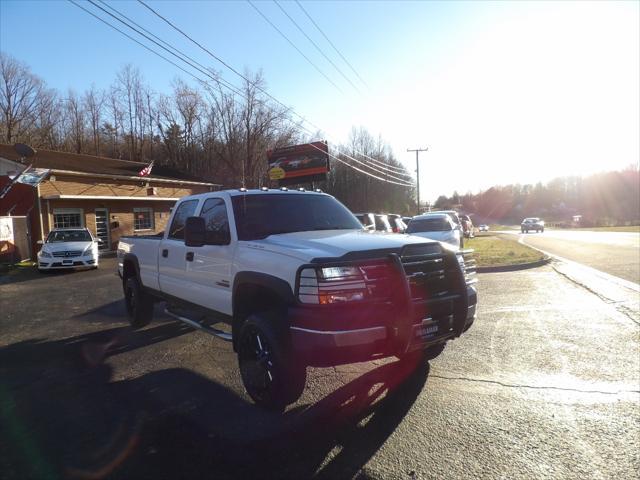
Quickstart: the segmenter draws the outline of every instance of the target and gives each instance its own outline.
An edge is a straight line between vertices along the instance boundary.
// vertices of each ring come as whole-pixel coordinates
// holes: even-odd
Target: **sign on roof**
[[[291,146],[283,148],[271,150],[267,152],[268,162],[269,168],[268,172],[270,180],[277,180],[280,185],[285,185],[306,183],[325,180],[329,167],[328,143],[324,142],[314,142],[312,143]]]
[[[50,171],[49,169],[34,168],[30,168],[19,176],[19,177],[16,181],[20,183],[28,184],[34,187],[41,183]]]

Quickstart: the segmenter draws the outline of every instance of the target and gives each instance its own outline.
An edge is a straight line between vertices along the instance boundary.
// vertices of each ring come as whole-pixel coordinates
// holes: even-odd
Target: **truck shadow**
[[[411,365],[405,362],[393,362],[378,366],[329,394],[314,404],[296,406],[283,415],[266,412],[256,407],[235,386],[228,386],[187,369],[176,368],[151,372],[134,379],[114,380],[111,366],[98,362],[89,367],[83,351],[86,344],[100,344],[123,335],[122,329],[111,329],[99,333],[58,341],[33,341],[17,343],[0,349],[0,443],[8,447],[0,449],[0,469],[6,479],[41,478],[199,478],[206,475],[216,478],[353,478],[367,478],[360,470],[391,435],[409,411],[426,383],[429,372],[429,364]],[[118,340],[120,352],[136,348],[192,331],[172,323],[127,335],[125,341]]]
[[[127,314],[124,300],[120,299],[97,307],[74,316],[72,318],[76,320],[100,323],[111,323],[126,324],[127,320]],[[161,321],[169,321],[174,322],[175,320],[165,314],[164,311],[165,303],[157,303],[154,307],[154,324]]]

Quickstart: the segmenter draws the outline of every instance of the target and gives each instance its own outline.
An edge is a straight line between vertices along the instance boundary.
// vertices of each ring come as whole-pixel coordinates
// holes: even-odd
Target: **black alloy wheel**
[[[273,319],[252,314],[247,320],[241,330],[237,348],[239,367],[243,383],[247,392],[256,404],[267,409],[282,412],[288,404],[295,402],[301,396],[306,380],[306,368],[292,365],[300,365],[294,359],[290,359],[283,339],[276,334],[273,326]]]

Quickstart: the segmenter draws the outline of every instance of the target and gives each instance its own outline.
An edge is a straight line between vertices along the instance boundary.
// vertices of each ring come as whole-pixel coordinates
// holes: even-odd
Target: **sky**
[[[415,176],[415,155],[406,149],[429,148],[420,157],[421,201],[432,201],[442,194],[477,192],[494,185],[543,182],[558,176],[581,175],[638,165],[640,153],[640,1],[442,2],[354,2],[304,1],[305,9],[365,81],[361,82],[320,34],[295,2],[279,3],[358,89],[354,87],[320,54],[272,0],[254,3],[338,88],[331,84],[245,1],[149,1],[150,5],[236,69],[263,73],[271,94],[322,129],[322,135],[333,144],[344,142],[353,126],[364,127],[390,144],[395,155]],[[93,84],[99,88],[108,87],[123,64],[135,64],[155,91],[168,94],[175,78],[188,78],[184,73],[125,38],[67,1],[0,1],[0,49],[26,63],[53,88],[82,92]],[[109,4],[204,64],[214,67],[229,81],[239,85],[239,78],[171,29],[136,1],[122,1]],[[99,12],[87,2],[81,5]]]

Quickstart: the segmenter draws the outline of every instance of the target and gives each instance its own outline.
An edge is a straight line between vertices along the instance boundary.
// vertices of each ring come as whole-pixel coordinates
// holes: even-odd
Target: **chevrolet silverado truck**
[[[403,359],[429,360],[441,353],[447,342],[463,334],[475,320],[477,298],[472,261],[464,253],[447,245],[415,236],[366,231],[354,215],[335,198],[319,191],[264,189],[256,190],[241,189],[207,193],[181,198],[173,209],[165,232],[157,235],[121,237],[118,249],[118,272],[122,280],[125,302],[131,325],[138,329],[151,322],[155,303],[164,300],[167,314],[200,330],[231,342],[239,363],[239,370],[248,395],[260,406],[281,411],[299,398],[305,387],[307,366],[324,367],[394,356]]]

